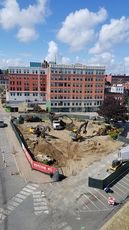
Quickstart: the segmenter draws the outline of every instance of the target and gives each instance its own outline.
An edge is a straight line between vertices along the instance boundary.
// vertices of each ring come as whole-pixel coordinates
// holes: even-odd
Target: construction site
[[[109,135],[109,131],[113,129],[110,125],[105,124],[103,121],[91,120],[85,120],[73,119],[67,115],[63,115],[49,114],[49,118],[44,120],[32,120],[30,115],[25,117],[23,123],[21,117],[17,123],[18,128],[22,134],[29,148],[33,155],[35,160],[44,164],[53,166],[60,169],[65,176],[75,176],[81,171],[96,161],[100,161],[103,157],[114,151],[119,149],[123,144],[117,140],[113,140]]]

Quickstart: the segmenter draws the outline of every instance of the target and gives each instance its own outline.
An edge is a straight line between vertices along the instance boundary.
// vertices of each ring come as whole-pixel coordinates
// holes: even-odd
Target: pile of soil
[[[42,158],[45,157],[50,158],[53,162],[53,166],[60,167],[63,171],[66,176],[73,175],[77,175],[78,171],[82,170],[87,167],[94,162],[99,160],[103,157],[117,149],[122,146],[122,142],[112,140],[109,136],[97,136],[93,134],[100,128],[105,125],[93,122],[89,122],[87,129],[87,134],[82,134],[84,138],[83,142],[74,142],[71,140],[70,131],[66,130],[51,130],[49,134],[45,138],[37,137],[33,134],[29,134],[29,128],[32,124],[26,123],[28,124],[19,125],[19,128],[25,138],[28,145],[35,157],[35,159],[41,162],[44,162]],[[76,124],[79,128],[80,122],[77,121]],[[49,124],[44,124],[47,125]]]

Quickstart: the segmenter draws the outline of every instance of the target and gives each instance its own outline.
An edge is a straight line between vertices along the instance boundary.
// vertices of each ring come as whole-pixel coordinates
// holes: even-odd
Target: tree
[[[124,104],[121,105],[119,100],[117,100],[113,97],[108,97],[110,98],[106,98],[103,103],[100,107],[99,111],[98,112],[99,115],[104,117],[107,122],[109,122],[112,118],[115,121],[121,120],[124,121],[127,119],[127,114],[126,116],[127,110],[127,109]]]

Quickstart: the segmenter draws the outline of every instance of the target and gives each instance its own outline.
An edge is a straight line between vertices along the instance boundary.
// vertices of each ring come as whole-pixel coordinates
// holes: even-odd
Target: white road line
[[[25,187],[32,190],[36,190],[34,189],[38,186],[35,187],[30,185],[28,185]]]
[[[120,193],[118,191],[116,192],[116,190],[115,190],[115,193],[119,194],[120,197],[124,199],[123,195],[122,194],[124,194],[125,195],[125,193],[123,193],[123,190],[120,189],[118,186],[115,186],[116,189],[119,190],[121,193]],[[122,194],[121,194],[122,193]]]
[[[99,202],[106,208],[107,207],[104,202],[101,201],[101,197],[100,200],[94,193],[94,195]]]
[[[29,193],[32,193],[34,191],[30,189],[29,189],[26,187],[22,190]]]
[[[115,194],[119,197],[124,199],[125,198],[121,195],[122,194],[117,191],[115,191],[114,194]]]
[[[67,222],[63,222],[61,223],[60,223],[56,226],[60,229],[63,227],[67,226]]]
[[[78,198],[76,206],[78,206],[76,207],[80,209],[79,210],[82,208],[87,208],[88,210],[88,207],[86,203],[86,200],[83,196],[82,194],[82,196]]]
[[[13,197],[12,200],[18,202],[19,203],[23,202],[23,199],[21,199],[17,197]]]
[[[31,183],[31,186],[33,186],[37,188],[39,187],[39,185],[34,183]]]
[[[36,191],[34,192],[33,193],[33,201],[34,211],[35,215],[39,215],[44,212],[44,213],[48,214],[49,212],[47,204],[47,201],[45,197],[44,192],[40,191]]]
[[[92,203],[94,207],[95,205],[95,207],[98,211],[99,207],[98,206],[94,204],[94,202],[89,198],[91,197],[89,197],[85,194],[83,195],[86,197],[87,197],[91,204]],[[92,196],[93,196],[93,195],[92,194]]]
[[[8,204],[6,207],[6,209],[10,210],[12,212],[15,208],[15,207]]]
[[[42,202],[43,198],[42,197],[38,198],[35,198],[34,196],[34,201],[40,203],[38,202]]]
[[[96,210],[80,210],[81,213],[89,213],[87,212],[91,213],[95,212],[93,213],[98,212],[102,212],[106,211],[104,212],[110,211],[115,208],[113,207],[115,206],[109,206],[109,208],[105,209],[100,210],[102,209]]]
[[[129,184],[129,180],[125,177],[124,176],[124,180],[128,182]]]
[[[30,195],[31,193],[26,192],[22,190],[19,194],[23,195],[27,196],[26,197]]]
[[[43,206],[37,206],[39,207],[34,207],[35,211],[39,211],[44,210],[47,208]]]
[[[125,184],[127,189],[128,189],[129,184],[122,180],[122,181],[120,182]]]
[[[103,193],[96,189],[95,189],[107,202],[108,196],[109,195],[105,196],[103,194]],[[106,195],[106,194],[105,193],[105,195]]]
[[[29,196],[35,191],[33,190],[36,190],[38,186],[37,184],[30,184],[31,188],[32,189],[27,189],[28,190],[30,191],[28,192],[25,191],[26,189],[28,186],[30,185],[28,185],[25,187],[17,194],[6,203],[6,207],[3,209],[4,208],[0,208],[0,222],[1,224],[3,220],[13,211]]]
[[[5,215],[0,213],[0,223],[8,216]]]
[[[21,195],[20,193],[15,196],[22,199],[23,199],[27,198],[25,197],[27,196]]]
[[[71,230],[73,229],[69,226],[67,226],[62,229],[63,230]]]
[[[19,203],[16,202],[11,199],[8,203],[8,205],[11,205],[15,207],[19,206]]]
[[[123,187],[124,189],[124,190],[128,188],[125,186],[120,183],[119,182],[119,186]],[[124,191],[124,193],[125,193],[125,192]]]
[[[11,211],[6,209],[4,209],[3,212],[3,214],[7,215],[6,216],[10,214]]]

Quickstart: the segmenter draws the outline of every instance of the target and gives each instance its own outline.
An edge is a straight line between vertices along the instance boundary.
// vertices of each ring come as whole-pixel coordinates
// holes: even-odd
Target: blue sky
[[[73,0],[0,0],[0,68],[5,68],[9,66],[22,66],[29,65],[29,61],[42,61],[45,59],[49,61],[54,61],[56,57],[57,63],[81,63],[87,65],[106,65],[106,73],[124,73],[129,74],[129,0]]]

